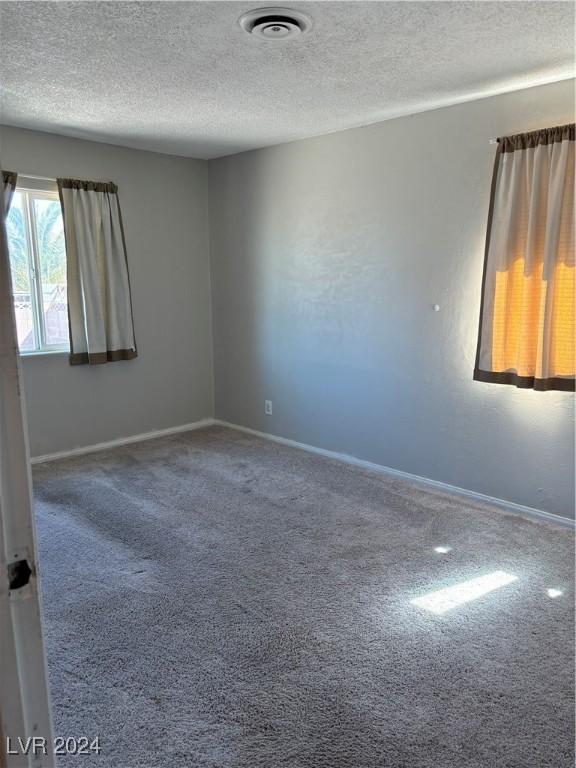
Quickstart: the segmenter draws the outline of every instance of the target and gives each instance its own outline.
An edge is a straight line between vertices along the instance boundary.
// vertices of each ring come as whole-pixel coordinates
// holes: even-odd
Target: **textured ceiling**
[[[393,117],[574,75],[574,4],[544,0],[537,2],[285,2],[313,16],[315,24],[311,32],[293,41],[257,41],[241,30],[236,21],[242,13],[260,5],[255,2],[0,2],[0,122],[156,151],[208,158],[365,124]]]

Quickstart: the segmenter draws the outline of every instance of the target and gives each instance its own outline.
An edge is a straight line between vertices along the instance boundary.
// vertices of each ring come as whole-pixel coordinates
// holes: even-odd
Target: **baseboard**
[[[82,455],[171,435],[195,430],[215,425],[223,426],[275,442],[379,473],[401,478],[408,481],[492,505],[508,513],[574,530],[576,525],[574,520],[552,513],[501,499],[428,478],[360,459],[349,455],[328,450],[218,419],[207,418],[192,423],[138,434],[68,450],[32,457],[31,464],[38,464]]]
[[[37,464],[83,455],[121,446],[199,429],[213,425],[216,422],[211,418],[207,418],[191,423],[182,425],[119,438],[104,442],[39,456],[31,457],[31,464]]]
[[[268,433],[262,432],[240,425],[231,423],[215,418],[212,423],[256,436],[291,447],[296,448],[378,473],[396,477],[427,487],[432,488],[492,505],[508,513],[514,514],[529,519],[547,523],[574,530],[576,526],[576,521],[556,514],[501,499],[452,485],[360,459],[352,456],[324,449]]]

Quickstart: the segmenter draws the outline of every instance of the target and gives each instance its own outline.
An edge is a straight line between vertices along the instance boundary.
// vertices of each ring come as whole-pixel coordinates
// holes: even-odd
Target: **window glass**
[[[66,257],[61,207],[57,195],[43,191],[16,189],[7,219],[7,230],[12,278],[12,283],[19,349],[23,352],[66,350],[69,346],[68,329],[66,278]]]
[[[62,215],[59,201],[36,197],[33,201],[34,207],[34,216],[40,275],[42,307],[45,335],[45,346],[68,344],[68,329],[66,279],[66,263]]]
[[[29,257],[30,251],[28,239],[25,198],[20,192],[15,192],[6,223],[9,247],[12,279],[12,288],[16,320],[18,344],[21,351],[34,351],[37,347],[37,342],[34,318],[34,302]]]

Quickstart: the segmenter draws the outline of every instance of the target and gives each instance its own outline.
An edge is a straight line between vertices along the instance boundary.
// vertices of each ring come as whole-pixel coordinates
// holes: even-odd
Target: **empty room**
[[[0,768],[574,768],[575,349],[575,3],[552,0],[261,3],[239,1],[0,1]]]

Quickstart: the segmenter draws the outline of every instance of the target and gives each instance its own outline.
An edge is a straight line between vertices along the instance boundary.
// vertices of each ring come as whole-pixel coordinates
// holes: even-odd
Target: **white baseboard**
[[[411,482],[489,504],[509,513],[574,530],[576,525],[574,520],[545,511],[489,496],[484,494],[367,461],[348,455],[313,446],[283,437],[259,431],[240,425],[213,418],[207,418],[192,423],[119,438],[113,440],[30,458],[33,465],[82,455],[171,435],[195,430],[215,425],[219,425],[342,462],[379,473],[401,478]]]
[[[136,443],[162,437],[184,432],[192,431],[213,425],[216,422],[211,418],[207,418],[191,423],[182,425],[133,435],[126,437],[118,438],[104,442],[39,456],[31,457],[31,464],[38,464],[52,461],[96,452],[129,444]]]
[[[494,506],[506,512],[530,519],[555,525],[574,530],[576,526],[576,521],[556,514],[493,497],[438,481],[367,461],[348,455],[320,448],[282,437],[258,431],[250,428],[220,420],[215,418],[212,423],[233,429],[282,444],[379,473],[401,478],[414,483],[478,501]]]

